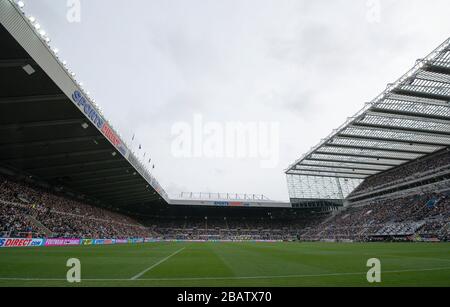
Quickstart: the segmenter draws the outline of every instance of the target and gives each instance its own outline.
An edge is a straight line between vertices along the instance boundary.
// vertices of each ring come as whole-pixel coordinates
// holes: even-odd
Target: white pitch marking
[[[170,258],[174,256],[185,249],[185,247],[182,248],[178,250],[154,264],[143,271],[129,279],[131,280],[135,280],[142,276],[146,273],[162,263],[166,261]]]
[[[211,280],[231,280],[254,279],[267,279],[290,278],[318,277],[336,276],[357,275],[362,275],[368,272],[344,272],[342,273],[331,273],[319,274],[297,275],[289,275],[259,276],[247,276],[225,277],[206,277],[166,278],[158,278],[136,279],[82,279],[82,281],[150,281],[176,281]],[[440,268],[418,269],[417,270],[411,269],[386,271],[382,271],[382,274],[395,273],[418,272],[434,271],[445,270],[450,270],[450,267],[442,267]],[[0,278],[0,281],[66,281],[66,279],[53,278]]]

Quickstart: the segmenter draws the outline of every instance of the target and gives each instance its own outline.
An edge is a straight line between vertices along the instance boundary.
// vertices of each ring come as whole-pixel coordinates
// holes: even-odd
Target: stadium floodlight
[[[59,52],[59,49],[57,48],[53,48],[52,51],[56,54],[60,53]]]
[[[39,30],[41,27],[42,26],[38,23],[35,23],[34,26],[36,30]]]
[[[33,67],[29,64],[26,65],[22,67],[25,72],[29,75],[33,75],[31,74],[35,73],[35,71]]]
[[[89,127],[88,123],[85,122],[81,124],[81,126],[83,129],[87,129]]]
[[[32,16],[29,16],[28,19],[30,22],[30,23],[34,24],[36,22],[36,18]]]
[[[23,1],[17,1],[16,3],[19,8],[22,9],[24,8],[25,4]]]

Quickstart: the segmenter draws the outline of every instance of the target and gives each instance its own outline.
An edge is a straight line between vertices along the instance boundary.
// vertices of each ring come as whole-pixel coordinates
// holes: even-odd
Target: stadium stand
[[[134,218],[115,212],[94,206],[41,187],[2,176],[0,187],[0,230],[6,236],[14,237],[35,236],[106,238],[151,237],[156,239],[179,240],[334,240],[370,241],[390,239],[412,240],[418,237],[449,240],[450,204],[450,191],[435,193],[418,192],[396,197],[389,196],[378,200],[371,200],[349,207],[330,218],[330,213],[314,214],[310,212],[284,210],[245,208],[238,208],[233,213],[231,208],[195,208],[189,207],[166,210],[154,216],[139,216]],[[431,166],[437,162],[427,158]],[[410,167],[417,168],[414,162]],[[404,169],[408,174],[412,170]]]
[[[350,207],[337,215],[325,223],[322,223],[302,234],[301,238],[307,240],[344,240],[367,241],[375,238],[382,239],[386,239],[399,238],[411,240],[413,235],[417,234],[446,240],[447,236],[446,227],[448,227],[450,220],[450,193],[434,194],[426,194],[411,195],[394,199],[389,198],[379,201],[372,201],[360,206]]]
[[[66,195],[25,182],[18,181],[1,175],[0,180],[0,230],[4,237],[30,237],[87,238],[116,238],[149,237],[157,239],[216,240],[295,240],[300,229],[313,222],[309,215],[294,217],[283,210],[277,210],[276,216],[271,216],[267,209],[260,210],[252,208],[244,211],[239,208],[234,209],[226,208],[199,208],[195,210],[189,207],[172,211],[184,214],[190,213],[190,216],[171,216],[165,211],[163,216],[143,217],[137,217],[142,223],[125,215],[98,207],[70,198]],[[229,209],[220,211],[216,209]]]
[[[430,176],[450,170],[450,154],[449,154],[448,148],[434,154],[427,156],[396,168],[367,178],[363,183],[350,194],[350,198],[375,190],[387,187]]]
[[[66,237],[111,238],[146,237],[150,235],[147,229],[129,217],[84,203],[70,199],[66,196],[59,195],[25,183],[17,182],[5,177],[0,177],[0,196],[1,208],[0,212],[1,230],[6,237],[19,237],[30,236],[39,237],[43,236]]]
[[[357,200],[329,219],[320,223],[314,227],[305,230],[300,236],[300,240],[351,240],[355,241],[437,239],[444,241],[449,240],[450,212],[450,188],[448,177],[450,166],[450,152],[447,148],[438,152],[397,167],[389,171],[380,173],[367,178],[348,198]],[[371,193],[377,190],[384,190],[386,193]],[[437,174],[445,174],[436,181]],[[399,186],[405,186],[401,189],[392,189]],[[430,178],[434,179],[420,180],[421,178]],[[412,186],[411,182],[420,182]],[[364,193],[369,196],[361,198]]]
[[[292,208],[244,207],[245,198],[238,203],[243,208],[233,208],[232,201],[219,201],[218,207],[188,205],[187,199],[171,199],[151,173],[151,169],[142,162],[102,113],[93,99],[81,88],[71,72],[35,29],[30,20],[8,1],[1,1],[0,6],[0,39],[2,43],[0,80],[5,90],[0,92],[0,173],[0,204],[0,237],[115,238],[139,238],[203,240],[323,240],[354,241],[401,240],[435,240],[448,241],[450,236],[450,132],[449,104],[450,98],[450,38],[385,91],[291,166],[286,173]],[[253,200],[255,204],[274,205],[265,199]],[[201,199],[189,202],[204,203],[208,201]]]

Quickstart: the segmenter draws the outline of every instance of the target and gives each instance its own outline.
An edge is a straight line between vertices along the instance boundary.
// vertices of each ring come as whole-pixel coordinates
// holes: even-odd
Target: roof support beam
[[[149,202],[159,200],[159,195],[151,195],[147,194],[143,194],[139,195],[140,194],[134,194],[130,197],[116,198],[117,197],[111,198],[103,198],[109,202],[117,202],[115,203],[121,202],[125,204],[128,204],[140,202]]]
[[[110,193],[107,191],[99,191],[101,192],[91,191],[89,192],[92,197],[103,201],[107,200],[109,202],[114,202],[120,198],[127,198],[134,197],[134,195],[139,195],[139,196],[143,194],[144,190],[137,190],[131,191],[133,190],[126,190],[128,191],[123,191],[116,193]],[[150,190],[149,193],[151,193]]]
[[[409,96],[422,98],[431,99],[441,100],[448,101],[450,100],[450,96],[446,96],[442,95],[428,93],[415,91],[397,88],[393,90],[392,89],[392,93]]]
[[[117,200],[107,201],[120,207],[125,207],[131,205],[136,205],[140,204],[149,203],[155,201],[155,200],[143,198],[138,198],[128,201],[115,201]]]
[[[126,195],[117,195],[111,194],[103,196],[104,199],[113,200],[117,200],[122,201],[128,199],[129,199],[132,197],[136,198],[139,197],[139,198],[144,197],[157,198],[160,196],[156,193],[155,195],[153,191],[149,190],[145,190],[143,191],[139,191],[130,193]]]
[[[297,167],[305,166],[306,167],[311,167],[326,168],[331,169],[329,168],[335,169],[354,170],[373,171],[381,172],[390,169],[390,167],[386,168],[373,168],[360,166],[330,165],[328,164],[324,165],[319,164],[307,163],[307,160],[302,162],[302,163],[297,165]],[[301,168],[296,168],[299,169]]]
[[[322,170],[303,168],[304,169],[296,168],[295,170],[303,171],[308,172],[328,173],[352,175],[371,176],[376,174],[380,172],[367,173],[359,172],[354,172],[345,170],[341,171],[332,169],[330,168],[327,170]]]
[[[144,204],[153,203],[159,200],[161,198],[144,198],[142,199],[137,199],[133,200],[133,199],[129,201],[125,201],[123,202],[125,206],[140,204]]]
[[[109,195],[113,196],[122,195],[130,195],[134,193],[142,193],[146,191],[147,189],[151,194],[153,190],[149,189],[151,188],[146,188],[144,184],[141,185],[135,184],[132,185],[123,186],[119,188],[112,188],[110,187],[106,189],[85,189],[79,191],[83,191],[84,194],[90,193],[93,197],[100,197]]]
[[[102,150],[93,150],[77,152],[70,152],[58,154],[41,156],[30,156],[11,159],[0,160],[0,162],[10,163],[13,162],[17,162],[41,160],[43,159],[47,160],[76,157],[83,156],[98,154],[108,153],[112,153],[113,151],[108,149],[104,149]]]
[[[350,179],[365,179],[369,176],[350,174],[346,174],[326,173],[328,174],[321,173],[307,172],[295,170],[290,171],[285,174],[290,175],[308,176],[315,177],[337,178]]]
[[[365,114],[380,117],[385,117],[398,119],[398,118],[407,120],[411,120],[421,122],[436,123],[445,124],[449,125],[450,116],[442,116],[426,114],[422,114],[397,110],[389,110],[373,107]]]
[[[416,87],[427,88],[438,88],[443,87],[447,85],[450,85],[450,76],[445,74],[435,73],[422,69],[414,76],[415,80],[419,80],[427,82],[434,82],[438,83],[443,86],[435,85],[415,85]]]
[[[428,133],[432,133],[436,132],[436,134],[443,135],[447,136],[446,137],[450,136],[450,132],[446,131],[438,131],[430,129],[421,129],[415,128],[401,127],[385,125],[368,123],[362,122],[353,122],[350,126],[363,127],[377,128],[395,131],[407,132]]]
[[[75,184],[83,184],[87,183],[92,184],[96,184],[96,182],[104,182],[105,180],[109,181],[113,179],[118,179],[134,177],[131,173],[119,173],[121,174],[102,176],[97,176],[93,178],[78,180],[76,180]]]
[[[38,95],[32,96],[14,97],[0,98],[0,105],[3,104],[26,103],[45,102],[56,102],[67,101],[68,99],[66,95],[62,94],[56,94],[52,95]]]
[[[79,137],[67,138],[50,140],[38,141],[26,142],[16,143],[4,144],[0,145],[0,149],[2,150],[6,148],[28,147],[37,146],[55,145],[60,144],[64,144],[76,142],[93,141],[97,141],[106,139],[103,136],[99,135],[94,135],[92,136]]]
[[[145,199],[147,201],[154,201],[159,199],[160,198],[158,194],[155,195],[147,193],[145,194],[141,193],[138,193],[134,194],[130,194],[129,196],[119,197],[110,197],[106,196],[102,197],[102,200],[104,200],[108,202],[121,203],[128,203],[128,200],[132,202],[137,200],[141,200]]]
[[[327,143],[321,148],[326,147],[347,148],[354,149],[371,150],[375,151],[379,151],[395,153],[399,153],[418,154],[428,154],[432,152],[410,150],[392,149],[381,147],[362,146],[352,145],[348,145],[331,143]]]
[[[368,127],[356,125],[351,124],[346,127],[350,129],[365,130],[373,131],[376,133],[384,132],[389,133],[404,133],[416,136],[431,138],[435,137],[436,138],[445,138],[450,140],[450,136],[445,134],[441,134],[437,133],[412,131],[397,131],[393,129],[389,128],[373,127],[366,126]],[[345,134],[345,133],[346,128],[343,133]]]
[[[357,154],[329,152],[324,151],[320,151],[320,147],[315,153],[320,154],[332,155],[337,156],[343,156],[354,157],[359,158],[359,157],[363,158],[380,159],[386,159],[399,161],[404,162],[405,162],[406,159],[407,161],[409,160],[404,158],[390,157],[389,155],[383,156],[375,155]]]
[[[426,64],[422,69],[426,71],[432,72],[435,73],[450,75],[450,68],[442,66],[431,64]]]
[[[20,67],[24,66],[28,64],[32,64],[35,62],[30,58],[21,58],[19,59],[0,59],[0,68]]]
[[[370,136],[366,136],[356,135],[343,133],[337,135],[337,138],[350,139],[364,140],[373,141],[378,141],[395,144],[399,144],[400,143],[408,145],[413,145],[434,146],[442,147],[449,146],[450,144],[450,143],[441,143],[431,142],[417,141],[403,140],[391,138],[374,137]]]
[[[144,178],[136,175],[134,179],[123,180],[123,182],[109,182],[102,185],[97,185],[93,186],[91,185],[87,185],[75,187],[77,189],[85,191],[86,190],[94,192],[108,192],[109,195],[116,192],[120,193],[126,190],[137,190],[141,191],[146,190],[153,191],[153,188],[146,182]]]
[[[428,99],[419,97],[401,95],[397,94],[388,94],[385,99],[392,100],[407,102],[420,104],[425,105],[442,106],[447,107],[449,106],[449,102],[445,100]]]
[[[84,119],[77,118],[77,119],[55,120],[42,121],[34,122],[16,123],[12,124],[0,124],[0,130],[16,130],[24,128],[32,128],[49,127],[67,125],[76,125],[80,124],[80,126],[83,122],[87,122],[87,120],[82,120]]]
[[[53,166],[40,167],[36,168],[28,168],[27,171],[31,171],[35,172],[36,171],[44,171],[58,169],[63,169],[75,167],[81,167],[96,166],[100,164],[122,163],[126,162],[124,160],[116,159],[112,159],[108,160],[104,160],[87,162],[86,162],[70,164],[66,164]]]
[[[121,186],[128,183],[137,184],[137,185],[142,184],[143,178],[141,177],[133,176],[134,178],[125,180],[111,181],[100,183],[96,183],[95,186],[95,190],[102,190],[98,188],[113,186],[117,185]],[[92,187],[92,185],[88,183],[82,184],[78,184],[78,182],[76,182],[70,186],[74,189],[78,189],[78,188],[82,189],[85,187]]]
[[[315,158],[311,157],[312,158],[307,158],[301,162],[313,161],[324,162],[344,163],[358,164],[366,166],[378,166],[395,167],[401,165],[402,163],[395,164],[370,162],[358,161],[349,160],[337,159],[316,158]],[[406,159],[404,162],[408,162]]]
[[[94,175],[94,176],[107,173],[115,172],[119,172],[124,171],[122,172],[127,173],[127,169],[131,175],[134,171],[134,169],[130,166],[125,166],[121,167],[117,167],[113,168],[109,167],[102,169],[93,169],[89,171],[84,170],[80,172],[64,172],[62,175],[65,177],[76,177],[80,176],[85,178],[91,176],[89,175]],[[51,176],[47,176],[46,178],[51,178],[59,176],[60,175],[56,175]]]

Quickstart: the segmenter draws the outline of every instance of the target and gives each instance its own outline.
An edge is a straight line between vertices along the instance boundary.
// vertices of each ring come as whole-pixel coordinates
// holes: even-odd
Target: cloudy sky
[[[145,151],[156,166],[154,174],[169,193],[174,194],[184,191],[258,193],[279,200],[288,200],[284,169],[361,108],[412,66],[417,59],[425,56],[450,36],[450,2],[446,0],[259,0],[81,0],[80,22],[70,22],[66,15],[71,13],[66,0],[27,0],[26,11],[37,18],[78,78],[102,107],[105,114],[127,140],[136,135],[134,145],[142,144],[141,156]],[[223,128],[229,123],[253,123],[278,125],[275,135],[259,129],[259,137],[267,137],[276,161],[271,167],[262,167],[262,156],[234,156],[214,157],[204,156],[180,157],[174,153],[173,146],[180,138],[172,132],[181,124],[194,129],[194,116],[200,116],[205,124],[213,122]],[[192,142],[199,138],[193,135]]]

